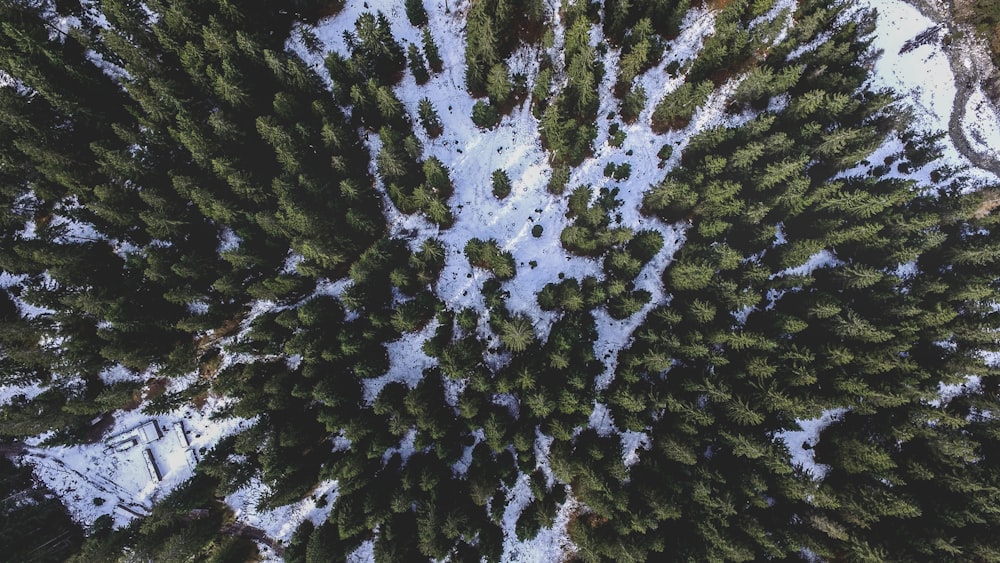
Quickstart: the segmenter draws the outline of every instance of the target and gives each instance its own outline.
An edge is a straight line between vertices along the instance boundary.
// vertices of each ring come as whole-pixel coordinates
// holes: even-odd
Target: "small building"
[[[113,448],[119,451],[124,451],[140,443],[147,444],[161,438],[162,434],[155,420],[148,420],[139,426],[108,438],[106,442],[109,448]]]
[[[186,448],[190,446],[190,442],[187,435],[184,430],[183,421],[178,421],[173,424],[174,433],[177,438],[179,444],[182,448]]]
[[[195,451],[191,447],[185,451],[185,453],[187,462],[191,469],[195,469],[196,465],[197,465],[198,461]]]
[[[137,428],[137,433],[143,444],[147,444],[156,440],[157,440],[163,436],[155,420],[149,420]]]
[[[151,479],[159,483],[162,479],[162,474],[154,458],[150,449],[146,448],[143,452],[143,457]]]
[[[138,444],[138,438],[134,436],[129,436],[125,439],[111,444],[111,445],[115,450],[120,452],[125,451]]]

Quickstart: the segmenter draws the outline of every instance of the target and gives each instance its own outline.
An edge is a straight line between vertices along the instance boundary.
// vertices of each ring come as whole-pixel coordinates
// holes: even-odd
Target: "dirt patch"
[[[196,350],[199,355],[203,354],[209,350],[216,342],[229,335],[239,328],[244,316],[242,314],[225,321],[221,326],[210,333],[199,338],[196,342]]]
[[[976,219],[988,216],[995,208],[1000,207],[1000,191],[993,189],[987,189],[983,191],[984,198],[980,205],[973,214]]]
[[[147,381],[145,393],[145,399],[148,400],[161,396],[166,390],[167,382],[166,378],[154,378]]]

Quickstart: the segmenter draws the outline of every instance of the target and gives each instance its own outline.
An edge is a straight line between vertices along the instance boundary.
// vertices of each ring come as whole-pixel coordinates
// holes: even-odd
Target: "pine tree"
[[[437,138],[443,131],[443,126],[437,113],[433,105],[429,99],[425,97],[420,99],[418,103],[418,117],[421,124],[427,133],[432,138]]]
[[[438,47],[429,30],[425,27],[422,32],[421,38],[424,55],[430,67],[433,72],[441,72],[443,69],[443,62],[440,55]]]
[[[407,50],[407,55],[410,69],[418,85],[426,84],[430,77],[425,64],[423,58],[418,49],[413,43],[409,43]]]
[[[493,195],[499,199],[505,199],[511,192],[511,180],[505,171],[498,169],[493,172],[491,176],[492,182],[492,189]]]
[[[639,115],[645,108],[647,97],[645,89],[640,86],[635,86],[628,91],[623,97],[621,105],[621,111],[622,119],[627,123],[633,123],[638,119]]]
[[[502,106],[507,103],[512,93],[512,86],[508,71],[506,67],[502,62],[491,67],[486,78],[486,92],[489,97],[491,104],[495,106]]]
[[[420,27],[427,23],[427,15],[422,0],[405,0],[405,9],[407,17],[411,24],[416,27]]]

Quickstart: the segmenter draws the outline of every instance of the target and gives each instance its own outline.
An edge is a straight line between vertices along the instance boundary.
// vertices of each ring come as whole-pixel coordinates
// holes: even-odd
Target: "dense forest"
[[[0,459],[3,557],[28,561],[253,561],[265,545],[233,531],[236,517],[224,498],[252,486],[262,489],[259,509],[274,509],[308,499],[322,482],[336,481],[336,496],[322,521],[303,520],[284,544],[265,548],[291,562],[339,562],[365,550],[376,562],[517,559],[505,546],[559,526],[568,535],[561,556],[569,561],[1000,561],[1000,383],[992,354],[1000,351],[1000,227],[993,190],[940,163],[942,134],[914,130],[897,93],[870,88],[876,12],[830,0],[468,0],[449,4],[296,0],[0,0],[0,385],[19,389],[0,406],[0,448],[19,464]],[[78,528],[46,488],[31,481],[31,458],[21,450],[99,443],[109,430],[94,422],[137,410],[154,417],[207,405],[214,419],[247,421],[199,458],[193,476],[124,527],[103,516]],[[534,127],[542,177],[529,186],[524,168],[487,166],[478,178],[457,171],[456,126],[481,140],[504,136],[516,121]],[[517,206],[530,188],[548,206],[506,238],[467,219],[471,208]],[[802,445],[784,439],[821,417],[828,422],[817,437]],[[453,271],[468,279],[467,300],[442,290]],[[321,24],[351,13],[345,32],[321,38]],[[519,259],[531,246],[549,251],[550,262]],[[458,46],[435,24],[461,27]],[[135,375],[120,381],[102,376],[112,367]],[[639,158],[637,138],[654,144]],[[815,464],[794,463],[802,448]]]

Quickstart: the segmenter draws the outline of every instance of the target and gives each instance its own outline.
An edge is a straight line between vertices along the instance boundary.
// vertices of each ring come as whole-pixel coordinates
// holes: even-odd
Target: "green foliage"
[[[422,0],[405,0],[405,11],[408,19],[413,26],[420,27],[427,23],[427,14],[423,4]]]
[[[491,103],[479,101],[474,104],[471,117],[474,124],[483,129],[489,129],[494,127],[500,122],[500,114],[497,108]]]
[[[409,67],[414,76],[415,80],[418,85],[426,84],[430,77],[422,55],[414,43],[410,43],[407,48],[407,58]]]
[[[427,98],[421,98],[418,103],[418,118],[421,124],[429,136],[433,138],[440,136],[443,131],[443,126],[437,113],[431,101]]]
[[[443,61],[440,56],[439,49],[431,34],[429,29],[425,27],[421,33],[421,39],[424,55],[430,67],[433,72],[441,72],[443,69]]]
[[[491,176],[493,195],[499,199],[503,199],[510,195],[511,191],[511,180],[505,171],[498,169],[493,172]]]
[[[564,192],[565,188],[569,181],[571,170],[568,165],[554,166],[553,169],[552,174],[547,184],[547,191],[555,195],[560,195]]]
[[[695,112],[707,99],[714,87],[710,81],[705,81],[694,83],[686,81],[658,102],[652,115],[652,125],[654,131],[661,133],[671,129],[677,129],[685,127],[693,116]]]
[[[14,561],[34,561],[49,562],[64,561],[78,549],[83,540],[83,531],[71,520],[59,501],[43,488],[36,486],[32,481],[30,467],[17,467],[5,457],[0,459],[0,493],[3,497],[0,534],[0,547],[4,550],[5,558]]]
[[[504,280],[514,277],[516,270],[514,260],[510,252],[501,250],[496,240],[490,239],[485,241],[474,238],[467,242],[464,252],[470,263],[474,266],[491,271],[497,279]]]
[[[491,270],[477,297],[475,279],[439,280],[455,249],[402,221],[390,230],[384,217],[418,212],[442,230],[451,227],[452,178],[442,155],[453,139],[437,139],[426,155],[395,87],[407,64],[420,84],[444,67],[420,1],[405,2],[410,22],[423,26],[421,46],[399,44],[385,15],[363,13],[345,38],[347,53],[326,56],[327,83],[285,46],[294,28],[310,50],[318,46],[304,29],[334,6],[320,3],[106,2],[7,3],[0,6],[0,68],[16,82],[0,89],[0,262],[6,275],[0,298],[0,384],[40,386],[37,396],[14,396],[0,408],[0,435],[20,439],[47,433],[50,445],[91,441],[93,415],[121,408],[174,414],[210,398],[218,416],[253,421],[202,456],[195,477],[158,503],[149,517],[117,532],[101,518],[75,557],[49,538],[81,539],[57,505],[15,468],[0,471],[8,559],[245,561],[257,557],[253,543],[228,526],[234,517],[217,499],[259,480],[267,487],[260,508],[284,506],[314,494],[320,481],[337,480],[338,495],[325,522],[300,526],[285,549],[289,561],[337,561],[370,539],[376,561],[499,559],[510,519],[522,539],[553,523],[560,504],[573,495],[568,528],[580,560],[791,561],[807,550],[826,560],[997,560],[997,493],[996,370],[983,360],[997,349],[997,217],[988,192],[976,194],[962,173],[938,167],[934,190],[892,178],[935,162],[940,138],[905,131],[889,94],[869,93],[871,15],[842,3],[806,1],[776,12],[774,0],[708,2],[715,28],[691,61],[672,56],[664,70],[684,83],[657,102],[652,119],[656,131],[685,128],[716,87],[742,77],[717,104],[741,123],[672,134],[657,156],[666,170],[647,187],[630,180],[640,161],[608,156],[607,177],[643,201],[639,231],[613,188],[576,187],[565,201],[572,223],[559,234],[564,248],[602,266],[600,276],[535,280],[542,317],[511,309],[515,260],[499,241],[470,239],[463,250],[472,267]],[[562,196],[576,166],[589,175],[603,85],[613,84],[623,122],[637,121],[648,102],[641,80],[674,44],[690,3],[684,0],[571,2],[552,15],[539,0],[479,0],[464,7],[466,58],[448,62],[465,69],[477,125],[490,129],[529,94],[552,170],[548,191]],[[802,419],[829,422],[809,445],[822,473],[791,465],[802,444],[785,442]],[[155,398],[158,381],[105,384],[99,373],[114,364],[175,379]],[[415,116],[432,140],[440,136],[447,99],[423,98]],[[520,54],[544,36],[535,84],[524,83]],[[864,162],[894,130],[902,148],[881,162]],[[397,353],[419,344],[437,365],[422,370]],[[532,496],[518,515],[506,512],[509,492],[525,485]],[[626,129],[609,115],[608,144],[624,148]],[[499,170],[491,179],[496,197],[509,197],[511,178]],[[374,167],[360,135],[380,135]],[[545,20],[557,16],[564,23],[560,50]],[[617,76],[604,77],[603,60],[617,60]],[[486,310],[455,308],[482,298]]]
[[[644,109],[647,102],[647,95],[645,89],[641,86],[634,86],[627,91],[622,100],[620,112],[623,120],[627,123],[634,123]]]
[[[405,66],[405,55],[402,47],[393,37],[389,20],[380,12],[376,15],[364,11],[356,20],[354,33],[345,33],[345,40],[352,55],[352,61],[366,77],[373,77],[385,84],[395,83]]]

